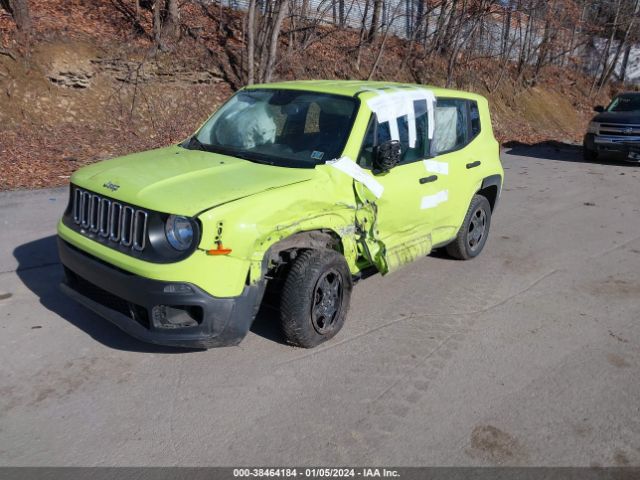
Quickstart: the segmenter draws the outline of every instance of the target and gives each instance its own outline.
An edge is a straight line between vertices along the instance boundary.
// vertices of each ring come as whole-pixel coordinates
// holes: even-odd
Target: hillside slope
[[[133,151],[143,150],[179,141],[195,130],[208,115],[232,93],[238,82],[234,75],[234,64],[242,53],[241,21],[235,12],[209,11],[191,6],[183,11],[184,36],[171,52],[155,52],[149,35],[136,34],[108,0],[82,1],[41,0],[32,7],[35,32],[30,56],[14,60],[8,56],[0,56],[0,175],[0,190],[67,184],[69,174],[84,164]],[[508,68],[496,89],[494,80],[500,67],[489,60],[470,64],[467,70],[458,73],[456,87],[489,96],[496,133],[500,141],[538,142],[548,140],[578,142],[590,117],[593,100],[586,98],[591,81],[572,70],[548,69],[534,87],[524,88]],[[367,78],[379,50],[379,42],[363,49],[359,69],[355,64],[358,31],[336,32],[313,44],[301,55],[295,53],[283,39],[281,58],[276,74],[279,79],[335,78]],[[399,68],[406,48],[406,41],[390,37],[373,78],[445,86],[445,63],[437,58],[425,60],[412,68]],[[5,47],[14,47],[11,19],[0,15],[1,39]],[[222,28],[218,15],[226,15],[225,24],[232,27]],[[605,102],[610,92],[605,92],[598,101]],[[143,19],[147,29],[150,21],[147,14]]]

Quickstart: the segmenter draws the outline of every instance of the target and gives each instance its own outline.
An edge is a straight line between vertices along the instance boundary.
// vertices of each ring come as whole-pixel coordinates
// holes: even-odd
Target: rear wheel
[[[343,326],[349,305],[352,286],[351,274],[343,256],[334,250],[305,250],[295,260],[286,278],[281,296],[280,312],[281,326],[287,341],[294,345],[306,348],[312,348],[335,336]]]
[[[488,200],[483,195],[474,195],[463,223],[454,241],[447,245],[446,249],[448,254],[454,258],[462,260],[468,260],[479,255],[485,246],[489,232],[491,220],[491,207]]]

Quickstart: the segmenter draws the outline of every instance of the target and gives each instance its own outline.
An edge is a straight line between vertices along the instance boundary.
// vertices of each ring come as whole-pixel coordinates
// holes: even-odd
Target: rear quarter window
[[[470,120],[471,126],[471,139],[476,137],[480,134],[481,130],[481,123],[480,114],[477,102],[473,101],[469,101]]]

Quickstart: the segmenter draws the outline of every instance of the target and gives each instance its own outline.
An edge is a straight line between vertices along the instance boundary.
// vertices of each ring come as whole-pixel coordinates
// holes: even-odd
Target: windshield
[[[608,112],[633,112],[640,111],[640,94],[636,95],[622,95],[615,98],[607,109]]]
[[[344,149],[357,109],[355,98],[295,90],[251,89],[239,92],[211,117],[191,141],[186,143],[185,148],[199,148],[262,163],[288,167],[311,168],[316,165],[339,157]]]

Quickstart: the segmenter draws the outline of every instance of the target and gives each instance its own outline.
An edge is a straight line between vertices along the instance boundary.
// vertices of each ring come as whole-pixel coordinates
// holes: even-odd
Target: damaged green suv
[[[267,285],[276,286],[282,331],[290,344],[311,348],[335,336],[344,323],[354,282],[371,271],[386,274],[442,246],[456,259],[470,259],[480,254],[487,240],[493,211],[499,199],[503,174],[486,99],[475,94],[413,85],[352,81],[304,81],[252,86],[239,91],[190,138],[178,145],[108,160],[82,168],[71,177],[70,202],[58,226],[59,252],[66,274],[61,288],[76,300],[139,339],[158,344],[199,348],[238,344],[247,333],[262,302]]]

